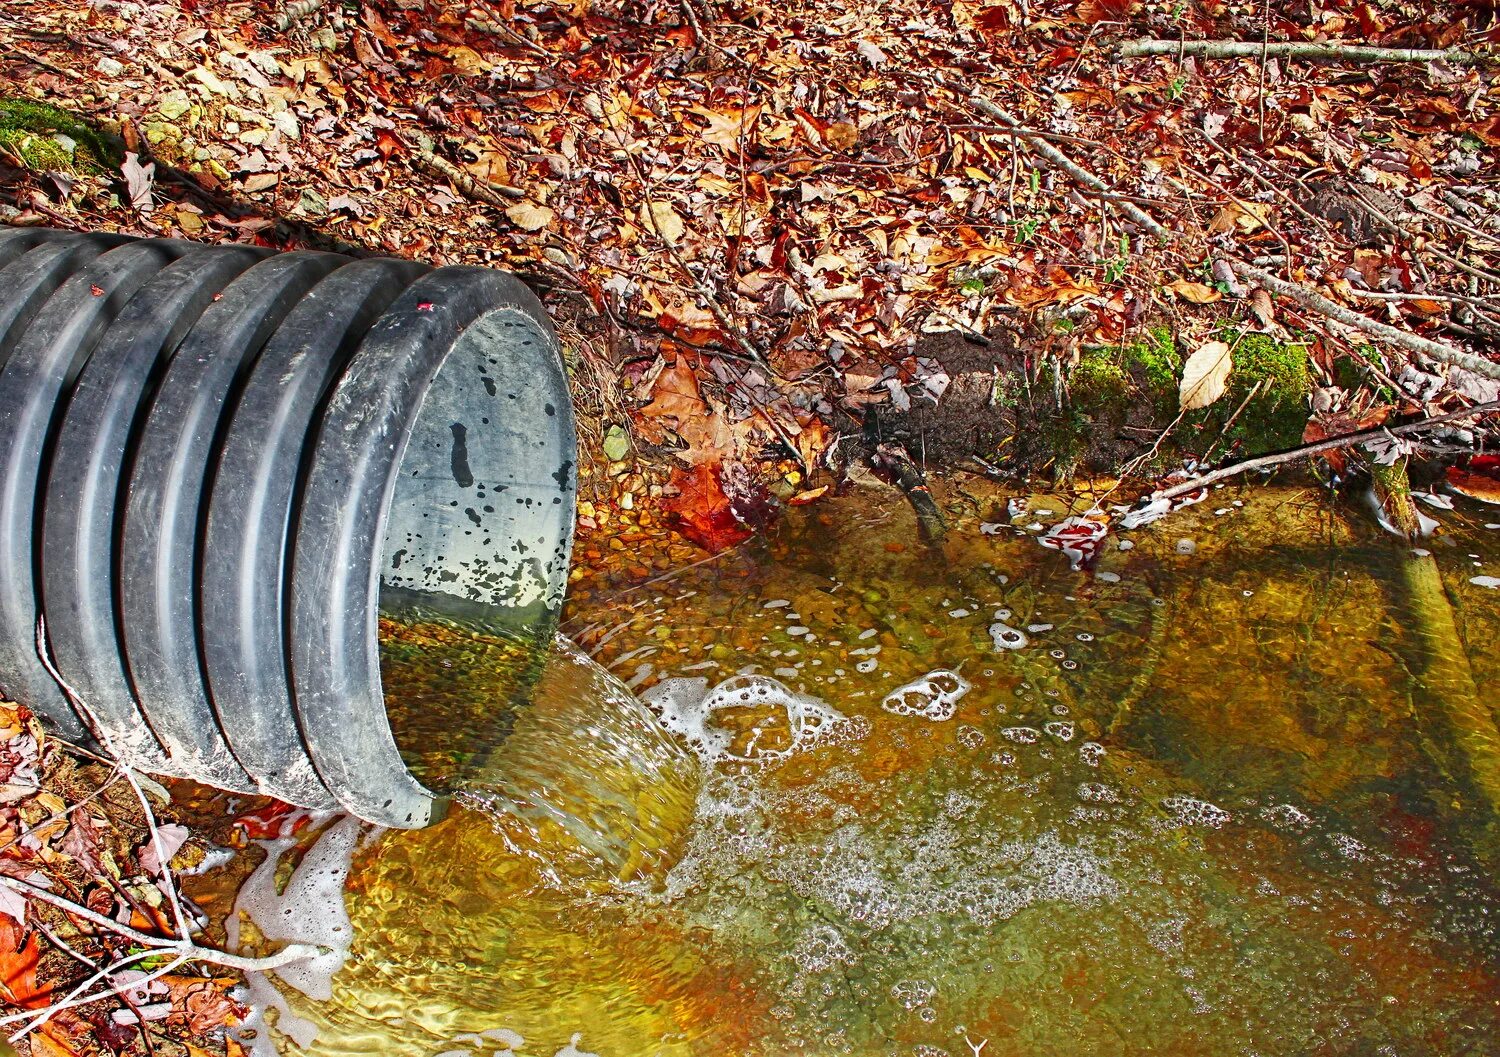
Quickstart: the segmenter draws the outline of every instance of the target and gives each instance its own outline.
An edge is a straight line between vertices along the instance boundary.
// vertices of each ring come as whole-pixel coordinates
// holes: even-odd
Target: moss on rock
[[[119,158],[99,131],[77,116],[50,104],[24,98],[0,97],[0,146],[31,170],[38,171],[101,172],[118,166]]]
[[[1307,400],[1311,387],[1307,344],[1296,342],[1280,342],[1266,334],[1244,332],[1225,327],[1217,337],[1234,347],[1233,366],[1224,395],[1212,406],[1185,416],[1180,435],[1185,447],[1201,455],[1222,436],[1221,447],[1229,447],[1251,455],[1296,446],[1302,439],[1308,417]]]

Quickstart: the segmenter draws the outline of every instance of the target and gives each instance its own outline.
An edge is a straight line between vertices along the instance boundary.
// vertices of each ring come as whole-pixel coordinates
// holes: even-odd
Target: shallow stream
[[[1500,509],[1473,507],[1443,514],[1444,532],[1417,556],[1308,490],[1227,488],[1151,527],[1109,537],[1096,571],[1079,572],[1033,537],[1070,513],[1070,498],[1023,496],[1018,507],[973,484],[940,495],[956,519],[944,545],[919,544],[910,511],[895,493],[862,492],[794,512],[767,540],[636,586],[600,573],[576,589],[563,628],[584,652],[563,651],[450,820],[426,832],[382,834],[356,854],[345,897],[355,942],[325,1002],[292,1002],[319,1030],[311,1054],[503,1055],[633,1057],[1132,1055],[1447,1055],[1500,1053],[1500,885],[1496,882],[1500,594]],[[650,711],[602,674],[599,665],[643,694]]]

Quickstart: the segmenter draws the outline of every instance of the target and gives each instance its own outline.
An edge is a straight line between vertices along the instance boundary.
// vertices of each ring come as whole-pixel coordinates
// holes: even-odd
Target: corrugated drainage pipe
[[[567,381],[553,329],[536,296],[506,272],[379,259],[0,227],[0,691],[33,707],[72,740],[97,740],[135,768],[322,809],[338,808],[380,825],[415,829],[440,819],[446,800],[407,769],[388,718],[381,679],[378,617],[392,598],[504,635],[549,641],[566,585],[575,499],[575,437]]]

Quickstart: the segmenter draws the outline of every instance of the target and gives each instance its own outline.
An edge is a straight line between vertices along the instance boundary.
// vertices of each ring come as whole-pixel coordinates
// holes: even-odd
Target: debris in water
[[[1029,644],[1029,640],[1025,633],[998,620],[990,625],[989,630],[995,650],[1014,650],[1023,648]]]

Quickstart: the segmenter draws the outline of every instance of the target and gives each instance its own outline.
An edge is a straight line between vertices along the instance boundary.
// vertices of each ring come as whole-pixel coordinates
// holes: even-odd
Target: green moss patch
[[[1183,448],[1201,456],[1217,441],[1216,452],[1221,455],[1227,451],[1253,455],[1291,447],[1301,443],[1308,417],[1307,398],[1311,388],[1307,344],[1295,342],[1282,343],[1263,333],[1243,333],[1227,326],[1216,337],[1233,347],[1233,366],[1225,393],[1212,406],[1186,415],[1178,432]]]
[[[37,172],[62,171],[81,173],[98,173],[115,168],[119,162],[118,154],[98,131],[79,117],[52,105],[28,99],[0,97],[0,148],[17,159],[27,168]]]

